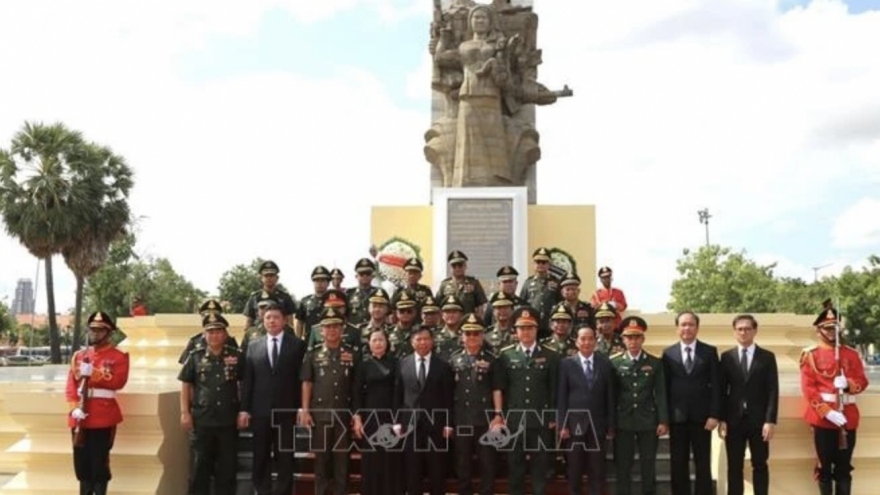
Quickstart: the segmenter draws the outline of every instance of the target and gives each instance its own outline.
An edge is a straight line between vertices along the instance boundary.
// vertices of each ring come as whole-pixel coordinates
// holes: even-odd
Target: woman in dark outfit
[[[355,371],[353,405],[355,412],[355,436],[363,439],[361,470],[362,483],[361,495],[398,495],[402,493],[402,457],[397,445],[392,446],[390,451],[383,446],[383,439],[394,444],[394,434],[391,428],[393,423],[393,410],[394,386],[397,369],[397,359],[389,353],[389,340],[384,330],[376,329],[369,334],[369,350],[365,355],[364,361]]]

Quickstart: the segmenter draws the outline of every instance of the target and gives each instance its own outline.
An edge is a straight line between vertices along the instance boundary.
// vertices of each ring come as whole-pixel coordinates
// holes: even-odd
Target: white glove
[[[836,410],[830,410],[825,416],[826,419],[837,426],[840,427],[844,426],[847,422],[846,418],[843,413]]]
[[[849,385],[846,377],[842,375],[837,375],[834,379],[833,383],[834,387],[839,389],[842,390],[846,389]]]
[[[608,301],[609,306],[610,306],[615,309],[616,309],[617,303],[614,301]]]
[[[91,364],[90,363],[82,362],[81,364],[80,362],[79,370],[80,376],[86,377],[90,377],[92,374],[93,368]]]
[[[74,408],[76,409],[72,410],[70,414],[73,419],[78,420],[84,420],[89,415],[83,411],[79,408]]]

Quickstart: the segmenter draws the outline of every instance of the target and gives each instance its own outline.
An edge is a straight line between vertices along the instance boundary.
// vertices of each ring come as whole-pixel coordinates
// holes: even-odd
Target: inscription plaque
[[[478,199],[465,198],[447,198],[447,254],[453,250],[460,250],[468,256],[468,274],[480,280],[488,294],[497,288],[497,270],[505,265],[514,265],[513,255],[514,200],[506,198]]]

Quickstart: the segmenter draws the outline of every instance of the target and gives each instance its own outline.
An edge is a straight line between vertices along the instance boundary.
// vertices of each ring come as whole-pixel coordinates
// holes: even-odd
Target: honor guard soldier
[[[324,338],[323,342],[307,353],[302,366],[302,408],[299,414],[299,422],[301,426],[311,427],[312,437],[311,445],[315,455],[315,495],[323,495],[331,485],[333,494],[346,494],[347,490],[350,435],[348,427],[352,417],[352,400],[355,371],[360,359],[357,350],[343,342],[342,334],[345,323],[343,315],[337,308],[327,307],[322,312],[321,326]]]
[[[538,311],[540,324],[539,331],[539,337],[549,336],[549,317],[555,305],[560,301],[559,282],[550,272],[550,254],[546,248],[541,247],[534,252],[532,258],[535,265],[535,273],[527,278],[520,293],[520,298],[527,304]]]
[[[615,326],[618,316],[613,307],[607,302],[601,304],[595,314],[596,320],[598,339],[596,350],[608,356],[623,352],[626,348],[623,340],[618,332],[619,328]]]
[[[387,334],[389,327],[387,320],[390,309],[390,303],[388,293],[382,288],[377,288],[369,298],[369,315],[370,319],[359,326],[360,332],[361,350],[368,346],[370,335],[374,330],[383,330]]]
[[[342,284],[345,277],[343,272],[338,268],[333,268],[330,272],[330,288],[344,292],[346,292]]]
[[[551,453],[547,449],[554,445],[554,431],[557,425],[554,420],[558,378],[559,354],[536,343],[539,321],[537,311],[529,306],[515,311],[513,318],[519,343],[503,348],[498,359],[498,371],[506,415],[506,425],[512,435],[517,435],[508,453],[510,495],[525,495],[525,467],[529,465],[532,484],[532,494],[544,495],[550,468]],[[526,463],[526,452],[530,452],[531,460]]]
[[[519,273],[514,267],[507,265],[502,267],[497,271],[496,276],[501,290],[494,293],[489,296],[489,310],[485,311],[483,317],[483,324],[487,329],[495,323],[495,316],[492,310],[492,302],[498,293],[505,293],[508,300],[512,301],[513,307],[511,311],[523,306],[527,305],[525,301],[521,300],[516,293]]]
[[[489,431],[490,427],[501,427],[503,423],[502,411],[503,403],[498,375],[495,371],[495,357],[484,345],[483,338],[485,329],[478,317],[472,313],[465,317],[461,330],[464,341],[463,347],[453,353],[450,361],[455,377],[454,406],[454,423],[459,432],[466,430],[471,433],[454,436],[454,448],[459,486],[457,493],[461,495],[473,495],[472,477],[473,455],[477,453],[480,469],[480,495],[492,495],[494,487],[496,456],[495,447],[481,440]]]
[[[541,346],[559,353],[562,358],[577,353],[577,347],[571,332],[573,320],[571,310],[564,303],[560,303],[554,309],[550,316],[551,336],[541,340]]]
[[[815,473],[818,482],[820,495],[850,495],[852,479],[851,472],[853,468],[851,462],[860,416],[855,397],[867,388],[868,382],[860,356],[856,350],[840,343],[841,323],[836,309],[830,308],[822,311],[814,322],[819,338],[818,344],[803,351],[800,361],[801,388],[808,405],[803,417],[812,428],[818,461]],[[836,486],[832,489],[832,480]]]
[[[416,322],[418,305],[416,298],[409,289],[404,289],[396,292],[393,297],[392,303],[396,316],[396,324],[388,331],[388,338],[389,348],[387,352],[399,359],[413,352],[410,337],[412,330],[418,326]]]
[[[568,307],[572,315],[572,328],[578,328],[585,325],[594,328],[594,310],[589,304],[579,299],[581,280],[579,276],[572,272],[567,272],[560,283],[560,289],[562,302]]]
[[[178,376],[182,384],[180,399],[182,429],[191,432],[191,448],[193,452],[189,493],[193,495],[231,495],[235,494],[237,453],[237,419],[240,405],[239,382],[243,378],[245,361],[241,351],[236,347],[225,344],[228,333],[228,321],[219,313],[209,313],[202,319],[207,345],[190,353]],[[213,492],[210,485],[212,476],[214,480]]]
[[[358,287],[348,289],[345,291],[348,302],[347,322],[351,324],[357,326],[369,320],[369,299],[376,289],[372,284],[376,268],[375,263],[368,258],[362,258],[356,264],[355,269],[358,282]]]
[[[334,308],[344,319],[348,309],[347,299],[343,293],[334,289],[330,289],[324,294],[322,302],[322,308]],[[361,344],[360,333],[360,329],[349,322],[343,322],[343,341],[354,349],[359,350]],[[310,339],[307,344],[309,350],[323,342],[323,326],[320,324],[312,328],[310,335]]]
[[[323,294],[328,290],[330,279],[330,273],[326,267],[319,265],[314,268],[311,274],[311,278],[313,285],[314,293],[304,297],[300,302],[297,308],[295,328],[297,336],[307,342],[311,328],[320,322],[322,306],[321,301]]]
[[[441,305],[442,316],[444,323],[443,327],[436,332],[434,338],[434,350],[440,358],[448,362],[452,354],[461,348],[462,344],[460,330],[463,320],[464,313],[462,302],[454,295],[450,295],[445,298]]]
[[[69,406],[68,425],[72,430],[74,467],[82,495],[106,495],[109,482],[111,478],[109,454],[113,444],[117,425],[123,421],[122,412],[116,400],[117,391],[126,385],[129,373],[129,355],[117,349],[112,343],[110,336],[118,328],[107,313],[97,312],[88,317],[89,345],[72,356],[65,394]]]
[[[492,351],[497,356],[501,349],[513,343],[515,339],[512,317],[515,307],[515,303],[511,296],[504,291],[494,293],[490,302],[494,316],[495,323],[489,329],[484,338]]]
[[[485,305],[488,301],[484,289],[479,280],[466,274],[468,257],[462,252],[454,249],[447,257],[448,263],[451,268],[452,276],[443,280],[438,288],[436,299],[441,301],[450,296],[455,296],[460,301],[464,313],[474,313],[481,317]]]
[[[643,318],[633,316],[622,321],[622,336],[626,346],[625,351],[612,356],[611,360],[615,375],[615,389],[617,393],[614,445],[614,457],[616,465],[617,495],[627,495],[631,493],[632,466],[634,454],[638,451],[643,495],[655,495],[657,440],[668,432],[668,413],[666,389],[662,360],[644,351],[643,346],[648,325]]]
[[[200,332],[191,336],[179,358],[178,363],[182,365],[193,350],[205,348],[206,344],[204,332]],[[217,314],[222,314],[222,305],[217,299],[211,298],[203,302],[199,308],[199,314],[203,317],[208,314],[212,313]],[[236,339],[232,335],[227,335],[227,340],[226,345],[238,346]]]
[[[257,303],[258,313],[258,322],[246,330],[239,348],[242,354],[246,356],[248,346],[257,339],[265,336],[267,331],[263,323],[263,317],[266,311],[270,307],[280,307],[276,301],[270,297],[265,292]],[[283,330],[284,334],[294,335],[295,331],[291,326],[285,323]]]
[[[404,288],[410,291],[415,298],[418,304],[423,304],[426,298],[432,296],[432,291],[430,287],[420,282],[423,272],[423,262],[417,258],[409,258],[405,263],[404,268],[407,282]]]
[[[268,293],[270,297],[277,301],[285,316],[288,324],[293,324],[292,318],[296,312],[296,304],[291,295],[278,285],[279,273],[280,271],[278,265],[272,261],[264,261],[259,268],[259,274],[262,285],[261,289],[252,292],[247,302],[243,313],[246,317],[246,329],[252,326],[255,322],[257,318],[257,303],[264,291]]]
[[[626,299],[622,290],[618,288],[612,287],[613,272],[610,267],[604,266],[598,272],[598,277],[602,286],[595,291],[591,296],[590,303],[593,308],[598,309],[602,303],[607,302],[613,308],[616,313],[614,329],[619,332],[622,314],[626,311],[627,307]]]
[[[419,312],[421,316],[421,322],[419,326],[431,330],[432,334],[439,328],[442,322],[440,308],[433,296],[428,296],[424,301],[419,308]]]

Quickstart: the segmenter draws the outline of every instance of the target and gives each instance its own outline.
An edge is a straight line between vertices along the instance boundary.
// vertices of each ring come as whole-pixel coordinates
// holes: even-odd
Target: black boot
[[[91,483],[87,482],[82,482],[82,480],[79,484],[79,489],[80,495],[93,495],[94,493],[93,485]]]
[[[831,481],[819,481],[818,484],[820,492],[820,495],[833,495],[833,486]]]
[[[94,484],[94,495],[105,495],[107,494],[107,490],[108,482],[98,482]],[[832,495],[830,493],[830,491],[828,495]]]
[[[851,495],[851,479],[849,480],[836,481],[835,495]]]

